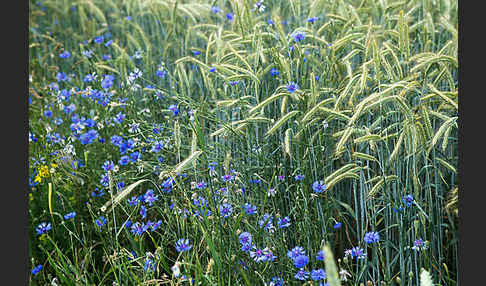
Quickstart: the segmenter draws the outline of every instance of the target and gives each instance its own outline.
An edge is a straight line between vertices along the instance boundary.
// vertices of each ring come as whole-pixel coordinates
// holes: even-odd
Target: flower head
[[[357,259],[361,259],[366,257],[366,255],[361,247],[356,246],[351,249],[351,253],[352,257]]]
[[[74,211],[69,213],[68,212],[65,216],[64,214],[64,218],[65,220],[72,219],[76,216],[76,212]]]
[[[300,269],[294,276],[295,279],[303,281],[307,279],[308,279],[309,275],[309,272],[306,271],[302,269]]]
[[[182,252],[189,251],[192,247],[188,239],[180,238],[176,243],[176,249],[178,252]]]
[[[412,247],[413,250],[417,251],[421,251],[425,249],[426,249],[426,242],[424,241],[420,238],[414,241],[414,245]]]
[[[31,273],[34,275],[36,275],[42,270],[43,266],[40,264],[38,265],[32,269]]]
[[[414,202],[414,198],[413,195],[405,195],[402,199],[402,200],[406,205],[407,208],[411,206]]]
[[[270,71],[270,74],[273,76],[275,76],[279,74],[280,73],[279,70],[278,70],[274,68],[273,67]]]
[[[258,249],[255,247],[253,247],[251,251],[250,249],[250,256],[254,261],[259,262],[265,262],[267,259],[266,254],[268,249]]]
[[[100,228],[107,223],[107,221],[105,217],[104,216],[100,216],[97,220],[96,218],[95,221],[96,225]]]
[[[327,187],[327,185],[322,181],[315,181],[312,186],[312,189],[317,193],[321,193],[325,191]]]
[[[291,221],[289,217],[287,216],[283,218],[278,218],[277,222],[279,226],[279,228],[285,228],[290,226],[290,221]]]
[[[272,223],[273,217],[273,216],[267,213],[265,213],[262,218],[262,219],[258,221],[260,228],[264,228],[267,231],[271,232],[274,230],[273,221]]]
[[[315,269],[317,270],[312,270],[311,274],[311,278],[315,281],[324,280],[326,278],[326,274],[324,270],[322,269]]]
[[[153,272],[155,269],[155,265],[154,261],[150,259],[147,257],[144,263],[144,270],[149,272]]]
[[[309,261],[309,257],[306,255],[298,255],[294,260],[294,266],[298,268],[302,268],[306,266]]]
[[[44,222],[40,224],[39,224],[36,229],[36,233],[39,235],[41,235],[47,233],[52,228],[51,223],[48,223]]]
[[[305,255],[305,251],[303,247],[297,246],[287,252],[287,255],[290,259],[295,260],[295,258],[296,258],[301,255]]]
[[[257,214],[257,207],[254,205],[252,205],[248,203],[246,203],[243,207],[245,211],[246,214],[249,215],[253,215]]]
[[[305,32],[297,32],[293,34],[293,38],[295,42],[299,42],[305,39],[305,34],[306,36]]]
[[[248,232],[244,232],[239,235],[239,240],[242,245],[249,244],[251,244],[252,240],[252,235]]]
[[[301,181],[304,180],[305,176],[301,174],[299,174],[295,176],[295,180],[297,181]]]
[[[299,89],[299,87],[295,82],[291,82],[287,84],[286,87],[287,91],[291,93],[292,93]]]
[[[171,105],[167,108],[172,111],[174,116],[177,116],[179,112],[179,110],[176,105]]]
[[[150,207],[151,206],[152,206],[154,201],[158,200],[158,196],[155,196],[152,189],[148,189],[145,194],[144,197],[145,203],[148,203]]]
[[[364,236],[364,241],[368,244],[375,243],[379,241],[379,236],[378,232],[367,232]]]
[[[320,261],[324,261],[325,257],[325,254],[323,250],[319,250],[321,251],[318,251],[316,258],[316,260]]]
[[[219,211],[224,218],[226,218],[230,216],[232,214],[233,210],[232,206],[231,205],[227,203],[223,203],[223,204],[219,206]]]

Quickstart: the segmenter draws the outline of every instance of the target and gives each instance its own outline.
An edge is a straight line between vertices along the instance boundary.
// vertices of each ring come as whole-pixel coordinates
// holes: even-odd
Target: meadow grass
[[[184,1],[148,0],[49,0],[29,2],[29,231],[30,283],[36,285],[258,285],[289,285],[457,285],[457,211],[458,65],[457,2],[448,0],[410,1],[323,0],[309,1],[190,0]],[[297,245],[304,249],[309,262],[300,268],[291,252]],[[252,245],[240,242],[242,232],[251,234]],[[306,282],[295,278],[299,271],[307,273]],[[380,239],[370,241],[370,232],[377,232]],[[325,270],[326,277],[320,280],[317,269]],[[315,258],[322,249],[325,259]]]

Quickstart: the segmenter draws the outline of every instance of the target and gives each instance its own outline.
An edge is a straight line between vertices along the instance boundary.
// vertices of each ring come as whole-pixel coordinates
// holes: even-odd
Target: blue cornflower
[[[120,165],[125,166],[123,165],[127,165],[130,161],[130,160],[129,156],[125,155],[121,157],[119,161]]]
[[[198,185],[196,185],[197,189],[201,190],[206,188],[207,187],[207,183],[203,181],[200,182],[196,184]]]
[[[327,187],[327,185],[322,181],[315,181],[312,186],[312,189],[317,193],[321,193],[325,191]]]
[[[268,249],[267,248],[263,249],[258,249],[255,247],[253,247],[251,251],[250,249],[250,256],[254,261],[259,262],[265,262],[267,259],[266,254]]]
[[[270,71],[270,74],[273,76],[275,76],[279,74],[280,73],[279,70],[278,70],[274,68],[273,67]]]
[[[269,284],[269,286],[281,286],[285,283],[284,282],[283,278],[276,276],[275,275],[272,279],[272,280]]]
[[[268,25],[274,25],[275,23],[272,19],[268,19],[267,22]]]
[[[340,222],[336,222],[333,226],[334,229],[338,229],[342,227],[342,223]]]
[[[65,59],[70,57],[71,55],[69,51],[66,51],[60,54],[59,55],[60,58]]]
[[[157,222],[151,223],[150,222],[150,227],[152,232],[154,231],[161,226],[162,222],[162,220],[158,220]]]
[[[195,51],[197,50],[193,51],[192,52],[194,56],[196,56],[202,53],[199,51]]]
[[[298,268],[302,268],[306,266],[309,261],[309,257],[306,255],[298,255],[294,260],[294,266]]]
[[[111,55],[110,54],[106,54],[102,56],[102,60],[104,60],[105,61],[110,59],[111,57]]]
[[[105,47],[109,47],[111,44],[112,46],[113,40],[109,40],[109,41],[105,43]]]
[[[249,215],[253,215],[257,214],[257,207],[248,203],[246,203],[243,207],[245,211],[246,214]]]
[[[260,227],[260,228],[264,228],[266,231],[270,231],[270,232],[274,230],[273,221],[272,223],[273,217],[273,216],[267,213],[265,213],[262,218],[258,223]]]
[[[219,206],[219,211],[224,218],[226,218],[230,216],[232,214],[233,210],[232,206],[231,205],[227,203],[223,203],[223,204]]]
[[[102,167],[102,169],[106,171],[110,171],[114,170],[114,163],[111,161],[107,161],[109,160],[105,161]]]
[[[301,41],[305,39],[305,34],[306,36],[305,32],[297,32],[293,34],[294,41],[297,42]]]
[[[130,156],[130,160],[131,162],[135,162],[141,159],[141,153],[137,151],[132,153],[128,156]]]
[[[209,170],[213,172],[215,171],[215,167],[217,166],[217,162],[210,162],[208,165]]]
[[[64,214],[64,219],[66,220],[74,218],[76,216],[76,212],[74,211],[69,213],[68,212],[65,216]]]
[[[149,272],[153,272],[155,269],[155,262],[152,260],[148,258],[147,257],[144,263],[144,270]]]
[[[172,111],[174,116],[177,116],[179,112],[179,110],[176,105],[171,105],[167,108]]]
[[[234,178],[235,177],[230,174],[227,174],[221,177],[224,182],[228,182],[233,180]]]
[[[138,203],[139,202],[136,196],[132,196],[129,200],[128,202],[129,206],[136,206]]]
[[[121,147],[123,143],[123,139],[122,137],[117,135],[113,135],[110,139],[110,142],[114,145],[118,147]]]
[[[215,14],[216,14],[222,11],[221,10],[220,8],[216,6],[212,6],[211,11]]]
[[[39,235],[41,235],[47,233],[52,228],[51,223],[48,223],[44,222],[40,224],[39,224],[36,229],[36,233]]]
[[[301,255],[305,255],[305,251],[303,247],[297,246],[287,252],[287,257],[288,257],[293,260],[295,260],[295,258]]]
[[[295,82],[291,82],[287,84],[286,87],[287,91],[291,93],[292,93],[299,89],[299,87]]]
[[[150,207],[151,206],[152,206],[154,201],[158,200],[158,196],[154,196],[153,190],[152,189],[148,189],[145,194],[144,197],[145,203],[148,203]]]
[[[241,248],[241,251],[248,253],[253,247],[254,246],[250,243],[246,244],[242,244],[240,250]]]
[[[193,246],[188,243],[190,243],[188,239],[180,238],[176,243],[176,250],[179,252],[189,251],[192,247]]]
[[[299,174],[295,176],[295,180],[297,181],[301,181],[304,180],[305,176],[301,174]]]
[[[413,204],[414,200],[414,199],[413,195],[405,195],[402,199],[403,202],[405,203],[407,208],[409,207]]]
[[[113,121],[117,124],[121,124],[126,117],[126,115],[121,112],[119,112],[113,119]]]
[[[277,222],[280,228],[285,228],[290,226],[290,221],[291,221],[289,217],[287,216],[283,218],[278,218]]]
[[[324,280],[326,278],[326,274],[324,270],[322,269],[315,269],[317,270],[312,270],[311,274],[311,278],[315,281]]]
[[[101,227],[107,223],[107,221],[105,217],[103,216],[101,216],[97,219],[95,219],[95,222],[97,226],[101,228]]]
[[[416,251],[420,251],[426,249],[426,245],[425,241],[424,241],[420,238],[414,241],[414,246],[413,244],[412,249]]]
[[[325,254],[323,250],[319,250],[321,251],[318,251],[316,258],[316,260],[320,261],[324,261],[325,257]]]
[[[226,14],[226,18],[228,21],[232,21],[234,18],[234,14],[232,13],[228,13]]]
[[[361,259],[366,257],[366,255],[361,247],[356,246],[351,249],[351,254],[353,258]]]
[[[143,205],[141,205],[139,213],[142,217],[144,219],[145,219],[147,214],[146,213],[146,207]]]
[[[102,35],[94,38],[94,43],[98,43],[97,44],[105,42],[104,41],[104,36]]]
[[[212,72],[216,71],[216,67],[211,67],[209,70],[209,72]]]
[[[368,244],[375,243],[379,241],[379,236],[378,232],[372,232],[374,231],[365,233],[364,237],[364,241]]]
[[[231,81],[229,82],[231,86],[235,86],[236,85],[241,81],[237,80],[235,81]]]
[[[89,59],[90,58],[92,57],[93,51],[89,50],[85,50],[83,51],[82,52],[82,53],[85,57]]]
[[[266,259],[266,261],[270,261],[272,262],[278,257],[272,253],[272,251],[267,248],[266,247],[267,251],[265,255]]]
[[[56,77],[58,82],[67,80],[68,79],[67,75],[63,72],[58,72],[56,75]]]
[[[38,265],[32,269],[31,273],[34,275],[37,275],[43,268],[44,267],[40,264]]]
[[[52,116],[52,110],[48,109],[45,111],[44,112],[44,116],[45,116],[49,118],[53,117]]]
[[[239,240],[242,245],[249,244],[251,244],[252,240],[252,236],[251,234],[247,232],[244,232],[239,235]]]
[[[152,147],[153,148],[149,151],[155,153],[156,153],[162,150],[164,146],[164,143],[161,141],[156,141]]]
[[[134,234],[138,236],[140,236],[147,231],[150,226],[149,224],[141,223],[141,224],[138,222],[136,222],[132,224],[131,228],[131,232]]]
[[[306,271],[302,269],[298,271],[294,276],[295,279],[303,281],[306,280],[309,276],[309,272]]]
[[[313,23],[318,20],[318,17],[312,17],[310,18],[309,19],[308,17],[307,22],[312,23]]]
[[[132,221],[131,220],[127,220],[123,225],[122,227],[129,228],[133,225]]]
[[[114,82],[114,76],[110,75],[105,75],[101,83],[101,86],[106,90],[112,87],[112,86]]]
[[[316,82],[317,81],[319,80],[319,76],[317,74],[315,77]]]

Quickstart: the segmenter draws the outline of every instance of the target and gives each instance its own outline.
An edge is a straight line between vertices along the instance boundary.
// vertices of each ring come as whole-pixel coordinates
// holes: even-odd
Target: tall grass
[[[457,271],[457,154],[458,85],[457,76],[457,1],[326,1],[264,1],[265,12],[254,10],[255,1],[174,1],[48,0],[31,3],[29,32],[30,130],[39,139],[29,146],[32,181],[41,166],[55,163],[54,171],[30,189],[30,254],[32,265],[43,264],[43,271],[30,277],[33,285],[49,283],[55,278],[60,285],[148,285],[152,284],[231,285],[268,285],[273,276],[282,276],[288,285],[300,285],[287,251],[298,245],[307,250],[314,268],[326,268],[330,284],[334,286],[332,261],[320,264],[313,258],[325,245],[335,258],[336,272],[344,270],[351,274],[342,285],[420,285],[422,268],[440,285],[456,285]],[[76,113],[103,124],[97,131],[107,142],[82,145],[70,129],[71,115],[66,115],[56,99],[61,92],[48,85],[57,81],[56,72],[73,73],[71,82],[59,82],[60,89],[72,90],[72,102],[76,103]],[[159,199],[148,211],[147,219],[163,221],[160,229],[136,237],[123,225],[126,220],[139,221],[140,206],[130,207],[126,202],[132,196],[143,195],[147,189],[154,189]],[[240,248],[238,234],[249,231],[258,247],[268,246],[277,257],[275,262],[255,263]],[[119,150],[109,142],[113,134],[140,140],[134,150],[142,152],[141,161],[121,167]],[[88,87],[102,91],[100,82],[105,74],[115,75],[114,93],[106,107],[95,103],[85,95]],[[291,226],[268,233],[257,225],[263,214],[291,218]],[[112,160],[121,170],[110,173],[109,187],[100,185],[105,160]],[[212,215],[191,215],[199,209],[192,200],[203,196]],[[176,252],[175,243],[180,237],[189,238],[194,247],[188,252]],[[360,245],[368,258],[355,260],[345,255],[345,250]],[[380,232],[380,243],[367,246],[362,237],[371,230]],[[52,222],[52,230],[39,237],[34,228],[42,221]],[[49,102],[55,117],[63,117],[64,123],[58,126],[43,114]],[[224,219],[218,210],[223,201],[233,205],[233,215]],[[258,206],[258,216],[248,216],[241,207],[245,202]],[[328,189],[320,195],[312,191],[313,182],[323,180]],[[64,143],[53,143],[45,137],[55,131],[66,137]],[[153,154],[150,139],[166,142],[162,152]],[[114,41],[110,47],[94,43],[93,38],[102,35]],[[126,80],[136,67],[144,73],[133,85]],[[428,243],[425,251],[413,251],[414,241],[420,238]],[[177,263],[188,282],[175,278],[171,268]],[[143,269],[147,256],[156,262],[154,273]],[[108,122],[121,111],[127,116],[121,125]],[[235,181],[225,182],[219,178],[234,169]],[[169,178],[175,179],[170,193],[160,185]],[[82,81],[86,74],[96,72],[98,79],[90,83]],[[69,155],[61,151],[70,142],[77,153]],[[154,74],[162,63],[167,74],[161,79]],[[74,220],[65,220],[62,215],[73,210],[78,214]],[[138,122],[140,132],[128,133],[129,124]],[[181,112],[175,117],[167,107],[175,103]],[[209,187],[199,190],[190,184],[205,181]],[[95,221],[103,214],[107,224],[98,228]],[[408,207],[402,198],[413,194],[414,202]],[[71,51],[71,58],[59,59],[61,51]],[[291,81],[299,86],[294,93],[286,88]],[[295,33],[305,33],[305,40],[295,42]],[[106,194],[100,197],[91,196],[96,187]],[[91,59],[82,55],[86,49],[94,50]],[[212,161],[218,164],[214,172],[207,167]],[[235,13],[231,22],[224,17],[227,12]],[[159,134],[152,133],[155,124],[161,125]],[[212,6],[218,6],[225,12],[213,13]],[[302,181],[294,180],[297,174],[305,175]],[[222,187],[228,188],[228,194],[219,194]],[[49,196],[47,181],[54,186]],[[333,228],[336,222],[343,223],[340,229]],[[272,68],[281,72],[272,76]],[[108,53],[112,59],[101,60]],[[142,51],[141,59],[133,55]],[[315,23],[306,21],[317,16]]]

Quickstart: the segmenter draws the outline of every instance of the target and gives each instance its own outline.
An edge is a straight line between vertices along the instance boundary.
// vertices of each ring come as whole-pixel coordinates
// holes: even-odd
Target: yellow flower
[[[39,174],[37,175],[36,176],[34,180],[34,182],[42,183],[40,182],[42,182],[42,178]]]

